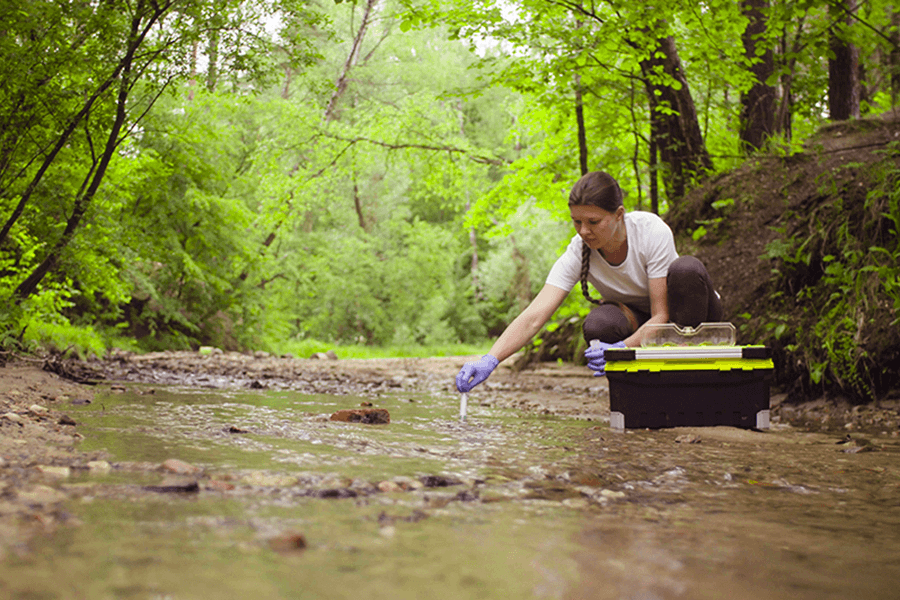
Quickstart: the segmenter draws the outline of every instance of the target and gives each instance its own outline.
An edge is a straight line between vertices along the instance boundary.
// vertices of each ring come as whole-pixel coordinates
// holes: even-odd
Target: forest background
[[[689,192],[714,177],[764,155],[790,157],[824,124],[893,111],[900,88],[899,16],[887,0],[763,0],[639,3],[575,0],[94,0],[28,0],[0,5],[0,352],[45,349],[103,356],[112,348],[140,351],[213,347],[305,355],[337,347],[341,356],[475,354],[529,302],[573,232],[565,202],[572,183],[586,170],[605,169],[623,184],[628,209],[673,214]],[[807,382],[871,399],[895,386],[884,359],[900,355],[896,334],[872,352],[860,334],[865,324],[895,330],[900,302],[896,144],[892,145],[865,202],[873,217],[824,250],[810,251],[811,236],[766,247],[773,269],[772,297],[804,295],[796,288],[798,264],[831,286],[824,300],[805,281],[808,310],[842,325],[798,334],[798,323],[757,314],[755,335],[777,341]],[[741,201],[726,197],[713,203],[713,218],[680,223],[675,234],[700,241]],[[584,315],[589,308],[576,289],[544,334]],[[820,354],[791,352],[812,339],[825,349]],[[835,213],[818,229],[833,231],[844,217]],[[875,237],[860,247],[860,234],[875,229]]]

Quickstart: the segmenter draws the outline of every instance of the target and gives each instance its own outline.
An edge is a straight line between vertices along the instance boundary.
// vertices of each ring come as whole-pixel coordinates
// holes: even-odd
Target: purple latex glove
[[[585,356],[588,361],[587,366],[595,372],[593,376],[601,376],[605,375],[605,365],[606,367],[605,351],[610,348],[624,348],[626,347],[623,341],[616,342],[611,344],[602,342],[598,340],[592,340],[590,346],[585,352]]]
[[[488,378],[488,377],[499,364],[499,360],[492,355],[488,354],[475,361],[466,363],[459,372],[456,378],[456,384],[457,388],[460,393],[466,393]]]

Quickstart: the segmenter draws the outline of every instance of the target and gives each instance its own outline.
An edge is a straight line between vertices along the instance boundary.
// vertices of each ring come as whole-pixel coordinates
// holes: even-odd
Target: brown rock
[[[235,485],[231,483],[221,480],[213,479],[207,482],[206,487],[208,489],[221,492],[230,491],[235,489]]]
[[[161,464],[163,470],[182,475],[199,473],[202,469],[178,459],[169,459]]]
[[[33,415],[38,417],[42,417],[46,416],[50,413],[47,408],[37,404],[34,404],[29,407],[29,412]]]
[[[334,421],[349,422],[356,422],[366,424],[386,424],[390,423],[390,417],[389,413],[386,409],[376,408],[364,408],[362,409],[346,409],[340,410],[331,415],[330,420]]]
[[[4,414],[3,413],[2,418],[14,423],[20,424],[20,425],[24,423],[24,419],[19,415],[12,412],[8,412]]]
[[[304,550],[307,546],[305,538],[301,533],[291,533],[271,538],[268,541],[269,546],[275,551],[284,554],[296,553]]]

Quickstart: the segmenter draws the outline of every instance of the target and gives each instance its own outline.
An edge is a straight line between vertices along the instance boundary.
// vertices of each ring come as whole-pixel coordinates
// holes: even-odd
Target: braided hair
[[[604,172],[597,171],[585,174],[575,184],[570,192],[568,206],[577,206],[586,205],[595,206],[611,213],[615,212],[619,207],[624,205],[623,201],[624,195],[617,181],[611,176]],[[600,305],[602,301],[591,297],[588,285],[588,275],[592,249],[583,242],[580,282],[583,295],[589,302]]]

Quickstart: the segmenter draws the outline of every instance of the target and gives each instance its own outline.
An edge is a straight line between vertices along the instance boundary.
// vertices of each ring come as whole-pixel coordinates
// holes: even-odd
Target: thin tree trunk
[[[894,11],[891,16],[892,24],[892,30],[890,36],[892,42],[892,46],[889,57],[890,88],[891,90],[892,108],[897,106],[897,100],[900,95],[900,12]]]
[[[91,111],[95,103],[116,81],[121,74],[123,66],[121,62],[107,80],[103,82],[91,96],[86,100],[84,105],[78,113],[74,115],[60,135],[55,145],[45,157],[39,169],[23,192],[16,206],[0,232],[0,244],[2,244],[16,222],[21,216],[33,193],[58,155],[68,143],[70,138],[74,132]]]
[[[478,266],[479,260],[477,239],[477,235],[475,227],[469,227],[469,242],[472,250],[472,254],[470,266],[470,271],[474,293],[475,302],[480,302],[483,298],[480,287],[480,283],[478,275]],[[468,190],[465,207],[465,212],[469,211],[471,207],[471,203]]]
[[[767,29],[765,12],[768,7],[768,0],[743,0],[742,11],[750,19],[743,35],[743,43],[746,57],[752,62],[750,69],[755,79],[753,87],[741,96],[742,105],[740,138],[745,152],[761,148],[774,131],[775,89],[766,82],[773,73],[774,63],[773,53],[769,47],[759,52],[760,45],[765,43],[764,36]]]
[[[367,225],[360,197],[356,174],[354,172],[353,183],[353,194],[354,206],[358,219],[359,226],[363,231],[367,231]]]
[[[577,127],[577,132],[579,152],[579,159],[580,171],[582,175],[586,174],[589,170],[588,161],[588,149],[586,139],[586,131],[584,117],[584,109],[580,75],[575,74],[575,111]]]
[[[645,86],[659,124],[656,138],[661,160],[666,165],[664,180],[670,203],[682,198],[692,182],[702,180],[713,167],[712,162],[704,143],[693,99],[681,65],[673,36],[658,39],[657,46],[641,64]],[[668,81],[673,81],[678,85],[671,85]]]
[[[793,98],[792,89],[793,81],[796,71],[797,57],[804,46],[801,41],[806,19],[801,18],[797,25],[793,43],[788,47],[787,33],[783,32],[781,43],[781,55],[791,55],[792,57],[784,69],[780,79],[781,93],[780,100],[777,105],[774,123],[774,132],[782,134],[788,142],[792,137],[792,110]]]
[[[327,123],[337,118],[337,105],[339,100],[346,90],[350,71],[357,63],[365,36],[368,28],[374,16],[375,9],[379,0],[366,0],[363,16],[360,26],[355,36],[349,53],[338,78],[334,90],[326,108],[323,120]]]
[[[828,60],[829,73],[828,98],[830,120],[835,121],[846,120],[859,117],[860,113],[859,64],[859,52],[855,45],[846,41],[846,26],[851,23],[852,17],[856,10],[855,0],[840,0],[841,8],[834,8],[846,14],[831,30],[830,48],[834,56]]]
[[[161,7],[154,4],[153,12],[148,16],[148,21],[141,27],[144,16],[142,3],[139,3],[132,21],[128,47],[125,55],[117,68],[118,82],[118,89],[115,118],[111,126],[103,152],[96,164],[96,168],[92,167],[85,179],[86,186],[76,196],[72,211],[62,234],[41,263],[32,272],[14,291],[14,296],[23,301],[34,293],[45,275],[55,267],[62,252],[70,242],[87,211],[103,180],[110,162],[119,144],[119,135],[127,117],[127,100],[133,84],[131,80],[133,63],[135,55],[151,28],[170,7]]]
[[[206,87],[209,92],[213,92],[216,90],[219,73],[219,51],[220,33],[216,21],[210,31],[207,47],[208,66],[206,80]]]

